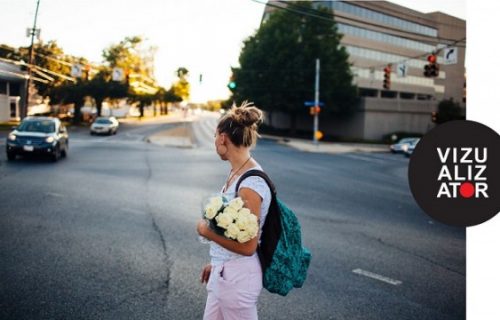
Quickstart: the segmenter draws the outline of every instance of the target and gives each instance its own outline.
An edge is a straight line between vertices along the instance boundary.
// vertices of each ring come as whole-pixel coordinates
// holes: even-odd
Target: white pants
[[[203,320],[257,320],[257,304],[258,298],[262,289],[262,272],[258,256],[252,256],[228,261],[220,265],[212,266],[210,277],[207,286],[208,295]]]

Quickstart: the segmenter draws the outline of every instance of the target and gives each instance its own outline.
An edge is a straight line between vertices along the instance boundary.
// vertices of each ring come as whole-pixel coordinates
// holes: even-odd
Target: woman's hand
[[[208,232],[209,226],[208,228],[207,221],[203,219],[200,219],[197,225],[197,231],[200,236],[206,237]]]
[[[202,269],[201,275],[201,279],[200,279],[202,284],[204,283],[208,283],[211,272],[212,265],[208,264]]]

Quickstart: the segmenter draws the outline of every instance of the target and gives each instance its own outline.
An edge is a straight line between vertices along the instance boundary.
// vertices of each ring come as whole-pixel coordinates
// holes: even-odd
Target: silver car
[[[404,148],[406,148],[409,144],[414,142],[420,138],[412,137],[410,138],[404,138],[402,139],[398,142],[394,144],[390,145],[390,151],[393,153],[405,153]]]
[[[406,157],[410,157],[413,153],[414,150],[416,146],[420,140],[420,138],[418,138],[403,147],[403,151]]]
[[[116,134],[119,126],[119,124],[118,120],[114,117],[98,117],[92,124],[90,128],[90,133],[91,135],[98,134],[106,134],[110,135],[112,134]]]

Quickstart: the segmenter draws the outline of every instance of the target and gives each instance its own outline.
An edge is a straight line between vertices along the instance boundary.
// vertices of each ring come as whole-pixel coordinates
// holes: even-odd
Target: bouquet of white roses
[[[244,202],[239,196],[230,201],[227,200],[223,195],[211,197],[204,209],[204,218],[208,220],[211,228],[213,230],[218,234],[230,239],[235,240],[241,243],[247,242],[257,236],[259,228],[257,216],[251,213],[249,209],[244,207]]]

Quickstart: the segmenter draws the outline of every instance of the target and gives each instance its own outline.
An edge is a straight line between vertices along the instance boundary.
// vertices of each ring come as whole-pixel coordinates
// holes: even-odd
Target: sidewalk
[[[353,143],[331,142],[319,142],[315,145],[312,140],[307,140],[291,138],[266,135],[261,135],[263,139],[275,140],[277,143],[297,149],[304,152],[327,153],[334,154],[343,153],[370,152],[368,153],[377,152],[389,152],[389,147],[384,144],[373,144]]]
[[[389,146],[382,144],[343,143],[329,142],[320,142],[316,145],[310,140],[297,139],[268,135],[261,135],[262,139],[274,140],[278,143],[304,152],[327,153],[331,154],[365,152],[363,153],[382,152],[389,152]],[[196,140],[192,128],[191,123],[195,118],[189,118],[185,119],[179,117],[175,120],[172,116],[172,122],[178,122],[181,124],[177,127],[156,133],[148,137],[146,141],[150,143],[166,147],[193,148]]]

